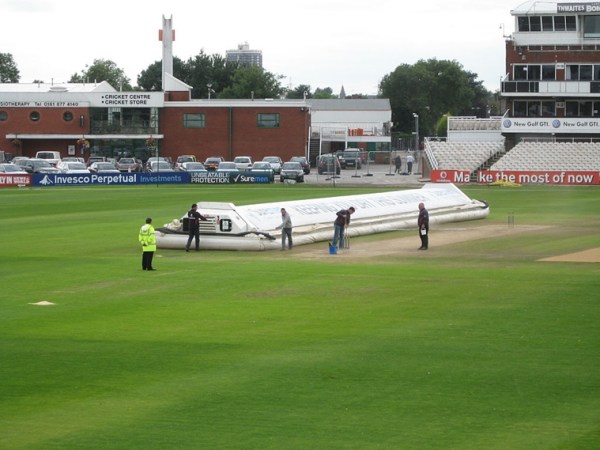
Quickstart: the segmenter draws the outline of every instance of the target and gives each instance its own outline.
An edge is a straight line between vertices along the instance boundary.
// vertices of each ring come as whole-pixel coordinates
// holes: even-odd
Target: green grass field
[[[158,272],[141,272],[137,233],[146,216],[153,216],[156,227],[182,215],[195,200],[226,201],[240,204],[382,191],[378,188],[333,188],[285,186],[50,188],[0,190],[0,449],[9,449],[499,449],[600,449],[600,263],[538,262],[542,258],[600,247],[600,189],[596,187],[526,187],[518,188],[464,187],[469,196],[490,202],[490,218],[464,225],[505,224],[512,213],[517,227],[539,225],[538,231],[453,243],[436,249],[435,226],[431,229],[430,251],[346,261],[328,254],[323,244],[323,258],[296,259],[293,252],[191,252],[159,250],[154,258]],[[411,238],[418,247],[416,230],[353,238],[353,243]],[[31,302],[50,301],[54,306],[31,306]]]

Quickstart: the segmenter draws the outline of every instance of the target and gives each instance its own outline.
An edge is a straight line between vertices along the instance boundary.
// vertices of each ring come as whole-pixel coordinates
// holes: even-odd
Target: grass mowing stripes
[[[160,225],[184,213],[193,201],[209,200],[245,203],[371,192],[375,189],[262,186],[242,189],[161,187],[76,189],[0,190],[0,230],[3,234],[0,306],[0,447],[8,449],[192,448],[295,449],[578,449],[599,447],[600,394],[599,268],[598,264],[537,262],[539,258],[599,246],[600,205],[597,188],[546,188],[496,189],[476,186],[464,188],[468,195],[489,201],[492,209],[487,223],[506,223],[507,213],[514,212],[517,224],[535,227],[525,235],[491,236],[487,240],[451,244],[422,257],[403,255],[333,263],[330,258],[303,260],[272,253],[158,251],[156,273],[141,273],[136,232],[148,214]],[[399,232],[354,240],[391,239],[407,235]],[[43,300],[57,303],[51,307],[35,307],[27,303]]]

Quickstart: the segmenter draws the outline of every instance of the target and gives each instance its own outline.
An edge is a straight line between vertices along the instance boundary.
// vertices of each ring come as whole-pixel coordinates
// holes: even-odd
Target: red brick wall
[[[265,156],[273,155],[280,156],[284,161],[293,156],[305,154],[309,121],[308,113],[298,108],[251,108],[247,107],[229,108],[212,108],[200,109],[196,107],[166,107],[161,112],[161,129],[165,135],[160,145],[161,154],[173,157],[184,154],[194,154],[201,161],[210,156],[221,156],[230,161],[236,156],[249,156],[258,161]],[[280,128],[257,128],[257,113],[280,113]],[[206,128],[183,128],[183,117],[185,113],[199,113],[205,113]]]
[[[12,143],[12,139],[7,139],[6,135],[10,133],[35,134],[70,134],[79,135],[89,133],[89,117],[87,108],[2,108],[8,115],[7,121],[0,121],[0,149],[15,155],[35,156],[35,151],[44,150],[60,151],[62,156],[67,156],[67,145],[75,145],[75,140],[45,140],[27,139],[21,140],[22,144],[20,151]],[[41,118],[37,121],[32,121],[29,116],[33,111],[37,111]],[[63,115],[66,111],[73,113],[73,118],[70,122],[63,119]],[[84,127],[80,127],[80,115],[84,115]]]

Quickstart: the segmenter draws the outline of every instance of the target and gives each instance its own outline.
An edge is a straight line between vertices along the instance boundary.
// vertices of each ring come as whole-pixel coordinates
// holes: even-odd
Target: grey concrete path
[[[355,169],[342,169],[340,175],[332,178],[331,174],[318,174],[316,168],[311,168],[311,173],[305,176],[305,183],[309,184],[328,185],[333,186],[338,185],[342,186],[361,185],[369,184],[374,185],[380,185],[388,187],[398,186],[403,188],[410,187],[421,187],[423,183],[429,181],[422,178],[420,173],[414,173],[410,175],[394,174],[394,166],[379,164],[369,164],[369,166],[365,165],[359,170]],[[419,172],[418,167],[415,171]]]

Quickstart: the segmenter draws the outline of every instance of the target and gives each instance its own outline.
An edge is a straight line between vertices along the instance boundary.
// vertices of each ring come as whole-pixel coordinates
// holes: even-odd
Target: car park
[[[293,180],[296,182],[304,182],[304,170],[299,162],[285,162],[282,166],[280,177],[280,181],[283,182],[286,180]]]
[[[0,174],[11,175],[27,174],[29,172],[27,172],[21,167],[17,165],[9,163],[3,163],[5,164],[0,164]]]
[[[141,161],[131,157],[123,157],[115,163],[115,168],[121,172],[140,172],[142,169],[142,165]]]
[[[263,158],[263,161],[269,162],[271,164],[274,174],[278,175],[281,171],[281,169],[283,162],[281,158],[277,156],[267,156]]]
[[[56,174],[60,173],[60,170],[54,166],[46,159],[30,158],[26,162],[23,168],[26,172],[31,173],[35,173]]]
[[[66,161],[68,162],[61,161],[57,166],[61,173],[70,174],[83,174],[81,173],[89,174],[90,172],[88,168],[84,163],[80,162],[76,162]]]
[[[341,165],[339,159],[333,154],[324,154],[319,157],[317,164],[317,170],[318,174],[331,174],[340,175],[341,171]]]
[[[89,167],[89,171],[92,173],[120,173],[120,171],[116,169],[114,165],[112,163],[104,161],[93,162]]]
[[[191,161],[189,162],[185,162],[181,163],[180,168],[177,170],[188,172],[207,172],[207,171],[204,165],[200,162],[197,162]]]
[[[205,160],[204,165],[207,171],[216,171],[220,163],[224,161],[225,160],[221,157],[209,157]]]
[[[305,174],[310,174],[310,165],[307,158],[304,156],[295,156],[291,158],[290,157],[290,162],[299,162],[301,165]]]
[[[238,156],[234,158],[233,162],[235,163],[238,170],[249,170],[252,166],[253,162],[251,158],[247,156]]]

